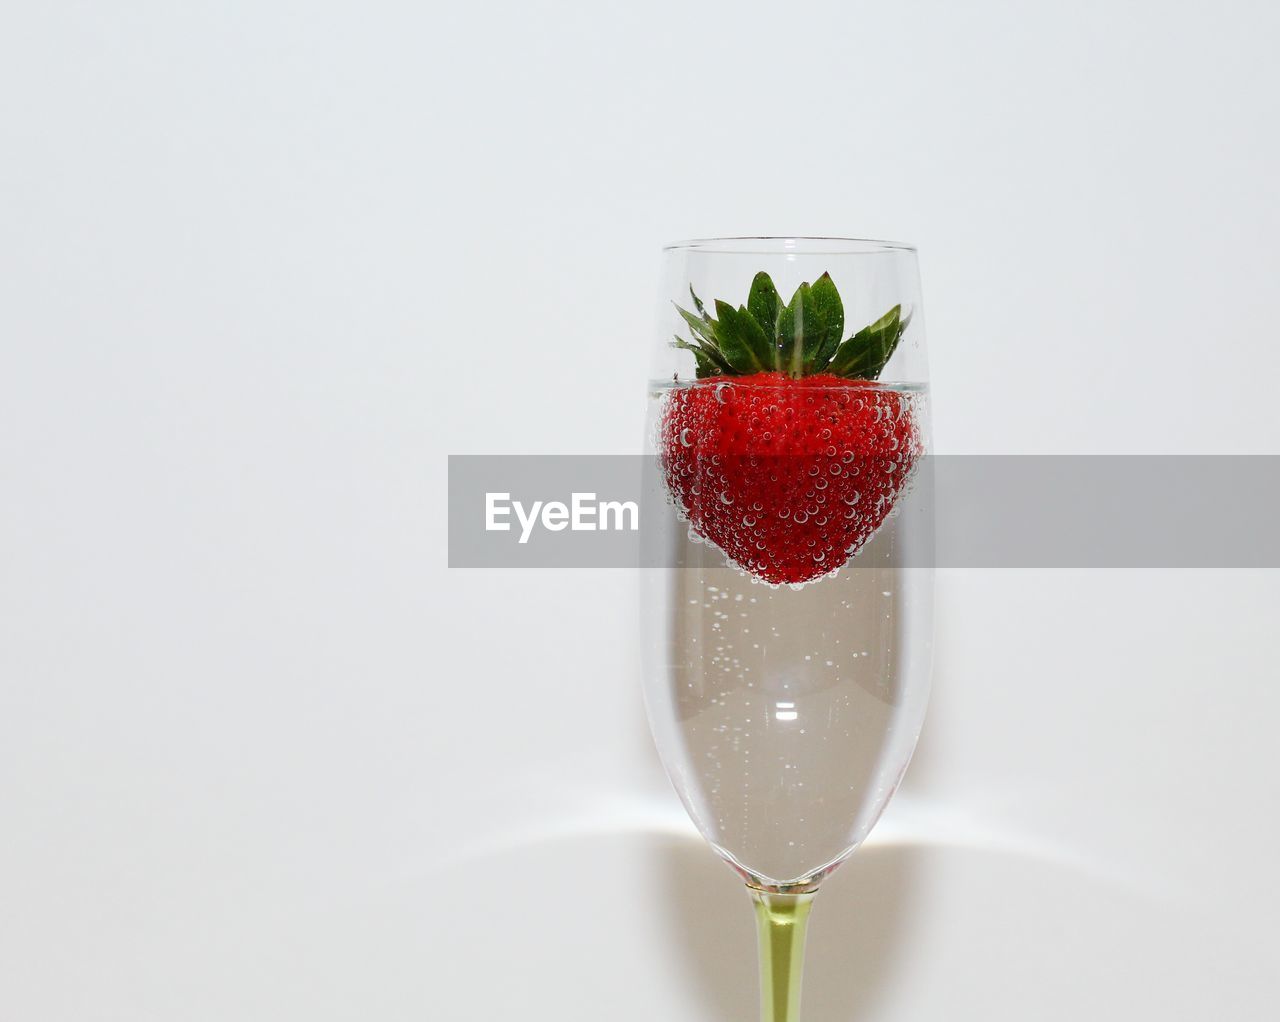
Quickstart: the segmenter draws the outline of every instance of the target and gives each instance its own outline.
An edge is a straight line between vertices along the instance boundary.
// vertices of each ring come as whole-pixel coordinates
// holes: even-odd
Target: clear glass
[[[805,923],[820,882],[863,842],[897,788],[916,744],[928,696],[932,629],[931,511],[916,487],[930,444],[927,368],[915,251],[906,245],[845,239],[755,238],[686,242],[666,248],[660,329],[649,393],[646,444],[656,466],[658,541],[662,564],[644,571],[645,698],[652,732],[665,769],[698,830],[750,887],[760,928],[762,1015],[765,1022],[796,1022]],[[817,353],[823,336],[845,341],[894,310],[905,325],[875,381],[822,372],[822,352],[805,376],[789,338]],[[718,358],[732,350],[731,326],[755,308],[759,323],[776,325],[758,371],[710,363],[696,379],[695,334],[712,337]],[[844,325],[820,303],[817,288],[794,294],[826,274],[839,296]],[[760,314],[753,282],[764,270],[781,299]],[[808,332],[796,331],[777,309],[796,305]],[[832,366],[849,363],[837,350]]]

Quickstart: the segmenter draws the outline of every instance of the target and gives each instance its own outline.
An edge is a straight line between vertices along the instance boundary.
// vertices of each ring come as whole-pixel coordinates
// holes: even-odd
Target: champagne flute
[[[929,445],[927,372],[915,250],[895,243],[829,238],[735,238],[683,242],[665,248],[660,340],[650,392],[647,443],[663,499],[654,502],[660,565],[644,571],[645,702],[658,753],[698,831],[747,884],[758,919],[763,1022],[797,1022],[806,921],[819,884],[865,840],[901,780],[919,735],[929,688],[932,624],[931,517],[916,485]]]

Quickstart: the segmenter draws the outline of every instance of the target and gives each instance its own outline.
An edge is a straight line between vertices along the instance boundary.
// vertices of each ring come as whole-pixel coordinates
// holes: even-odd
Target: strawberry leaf
[[[839,347],[829,367],[829,371],[838,376],[871,380],[877,379],[894,352],[905,328],[905,323],[901,318],[901,305],[894,307],[878,320],[854,334]]]
[[[711,320],[706,311],[704,304],[694,291],[691,283],[689,289],[692,300],[699,316],[710,325]]]
[[[718,318],[716,326],[716,338],[722,355],[731,368],[743,375],[773,369],[772,345],[760,325],[743,305],[737,310],[717,298],[715,305]]]
[[[692,352],[695,358],[696,378],[719,375],[728,372],[728,367],[723,362],[718,352],[714,352],[677,336],[672,343],[674,347]]]
[[[717,323],[704,313],[700,317],[679,306],[675,305],[676,310],[689,326],[692,338],[692,342],[676,335],[672,346],[693,352],[695,359],[696,377],[701,378],[705,376],[722,374],[729,375],[735,374],[720,349],[717,337]]]
[[[822,371],[831,360],[839,345],[844,325],[844,310],[838,291],[829,275],[825,272],[810,288],[810,310],[804,333],[803,374],[810,375]]]
[[[675,308],[688,325],[695,339],[704,341],[714,347],[717,343],[715,330],[716,326],[715,322],[708,317],[701,317],[690,312],[677,305]]]
[[[772,368],[777,368],[778,357],[777,342],[779,316],[782,310],[781,299],[769,275],[761,270],[754,277],[748,297],[747,307],[753,317],[762,329],[772,349]]]
[[[797,378],[819,372],[830,360],[838,345],[843,326],[843,307],[836,288],[826,273],[814,284],[802,283],[779,318],[779,367]]]
[[[807,320],[812,316],[811,286],[806,281],[798,287],[789,303],[780,313],[778,324],[778,367],[796,377],[802,374],[806,331],[809,327]]]

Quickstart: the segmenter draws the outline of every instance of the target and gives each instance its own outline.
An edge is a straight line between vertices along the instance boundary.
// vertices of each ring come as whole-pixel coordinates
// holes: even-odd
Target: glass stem
[[[798,1022],[804,950],[808,918],[815,893],[781,894],[748,887],[755,906],[758,928],[761,986],[761,1022]]]

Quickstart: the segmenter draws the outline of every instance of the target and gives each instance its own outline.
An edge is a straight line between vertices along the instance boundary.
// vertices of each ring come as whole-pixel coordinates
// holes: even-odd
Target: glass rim
[[[662,247],[662,252],[703,252],[717,254],[766,255],[786,254],[809,255],[864,255],[900,252],[917,253],[916,245],[896,241],[832,236],[737,236],[729,237],[692,239],[673,242]]]

